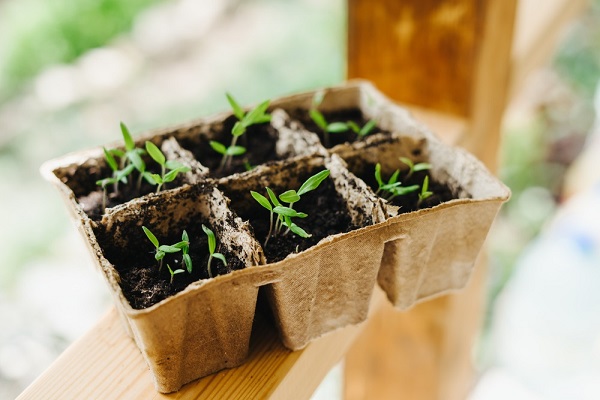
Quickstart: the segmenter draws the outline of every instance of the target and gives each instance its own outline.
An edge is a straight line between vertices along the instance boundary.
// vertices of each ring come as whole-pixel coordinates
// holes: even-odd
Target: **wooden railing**
[[[249,361],[241,367],[221,372],[188,384],[178,393],[163,396],[154,390],[148,370],[138,350],[122,328],[114,310],[109,311],[90,332],[75,343],[18,398],[23,399],[144,399],[162,398],[193,399],[215,398],[220,399],[304,399],[309,397],[330,369],[345,356],[345,399],[463,399],[473,383],[471,359],[472,347],[480,326],[484,305],[485,257],[481,257],[472,280],[463,291],[421,304],[407,312],[395,312],[378,289],[373,297],[369,319],[361,325],[338,330],[313,342],[302,351],[292,352],[282,346],[270,325],[259,319],[255,321]],[[528,73],[545,61],[553,50],[563,26],[583,9],[586,0],[395,0],[348,0],[348,76],[368,78],[392,98],[406,105],[447,142],[465,146],[495,171],[503,115],[511,96],[517,93]]]

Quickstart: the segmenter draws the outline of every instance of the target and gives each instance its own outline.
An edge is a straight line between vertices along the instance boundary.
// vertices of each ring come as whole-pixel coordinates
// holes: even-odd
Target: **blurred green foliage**
[[[65,0],[8,0],[0,4],[0,89],[0,101],[5,100],[25,84],[27,80],[49,65],[72,61],[89,49],[101,46],[117,35],[130,29],[134,16],[143,9],[160,0],[79,0],[75,1]]]
[[[595,92],[597,83],[600,76],[600,24],[598,23],[600,16],[600,0],[590,1],[589,8],[572,27],[555,60],[555,65],[561,76],[571,84],[575,90],[587,99],[592,99]]]

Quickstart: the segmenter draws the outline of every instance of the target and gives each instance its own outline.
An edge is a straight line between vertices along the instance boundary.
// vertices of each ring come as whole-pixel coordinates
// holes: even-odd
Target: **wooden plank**
[[[468,127],[460,142],[493,169],[495,165],[501,119],[506,105],[511,63],[511,49],[516,0],[405,1],[381,0],[374,4],[366,0],[349,0],[349,33],[348,70],[350,78],[361,77],[374,80],[381,90],[397,101],[412,102],[439,110],[455,112],[466,117]],[[471,350],[482,318],[485,281],[485,265],[480,262],[468,287],[461,292],[422,304],[405,313],[400,313],[389,307],[381,308],[347,355],[345,363],[345,399],[402,398],[418,400],[464,398],[472,382]],[[377,61],[377,51],[386,53]],[[452,22],[436,24],[431,20]],[[456,70],[455,63],[463,65]],[[411,21],[421,18],[428,21]]]
[[[255,325],[251,341],[251,351],[248,361],[240,367],[223,371],[193,382],[185,386],[178,392],[167,395],[157,393],[152,383],[150,373],[139,351],[133,342],[126,334],[115,310],[111,309],[97,325],[64,352],[55,363],[19,396],[19,400],[45,399],[209,399],[308,399],[331,368],[339,362],[363,326],[352,326],[331,333],[309,344],[305,349],[294,352],[283,348],[272,326],[259,318]],[[371,306],[376,309],[387,300],[379,289],[373,297]]]
[[[385,93],[393,99],[442,112],[465,116],[470,113],[470,95],[476,50],[479,17],[478,0],[441,1],[437,0],[399,1],[389,0],[348,0],[348,76],[370,79]]]

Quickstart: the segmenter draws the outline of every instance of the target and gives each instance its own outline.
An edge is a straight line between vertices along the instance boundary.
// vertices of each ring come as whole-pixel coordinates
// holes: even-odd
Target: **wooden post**
[[[348,76],[370,79],[386,94],[398,101],[465,117],[468,129],[459,143],[473,152],[495,171],[501,120],[506,106],[511,68],[511,50],[517,0],[348,0]],[[481,259],[469,284],[462,292],[424,303],[407,312],[397,312],[390,306],[384,306],[375,312],[369,324],[348,353],[345,362],[345,399],[463,399],[472,385],[472,349],[484,311],[485,263]]]

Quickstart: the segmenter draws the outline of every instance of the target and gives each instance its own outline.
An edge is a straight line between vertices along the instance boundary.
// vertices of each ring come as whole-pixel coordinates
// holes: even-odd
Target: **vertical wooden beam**
[[[507,102],[511,49],[517,0],[348,0],[348,76],[370,79],[394,100],[457,114],[466,118],[469,129],[461,143],[495,170],[501,120]],[[424,303],[405,313],[396,312],[392,307],[383,307],[377,311],[361,336],[347,355],[345,365],[345,399],[460,399],[465,397],[472,383],[472,349],[484,310],[485,263],[480,261],[468,286],[461,292]]]

